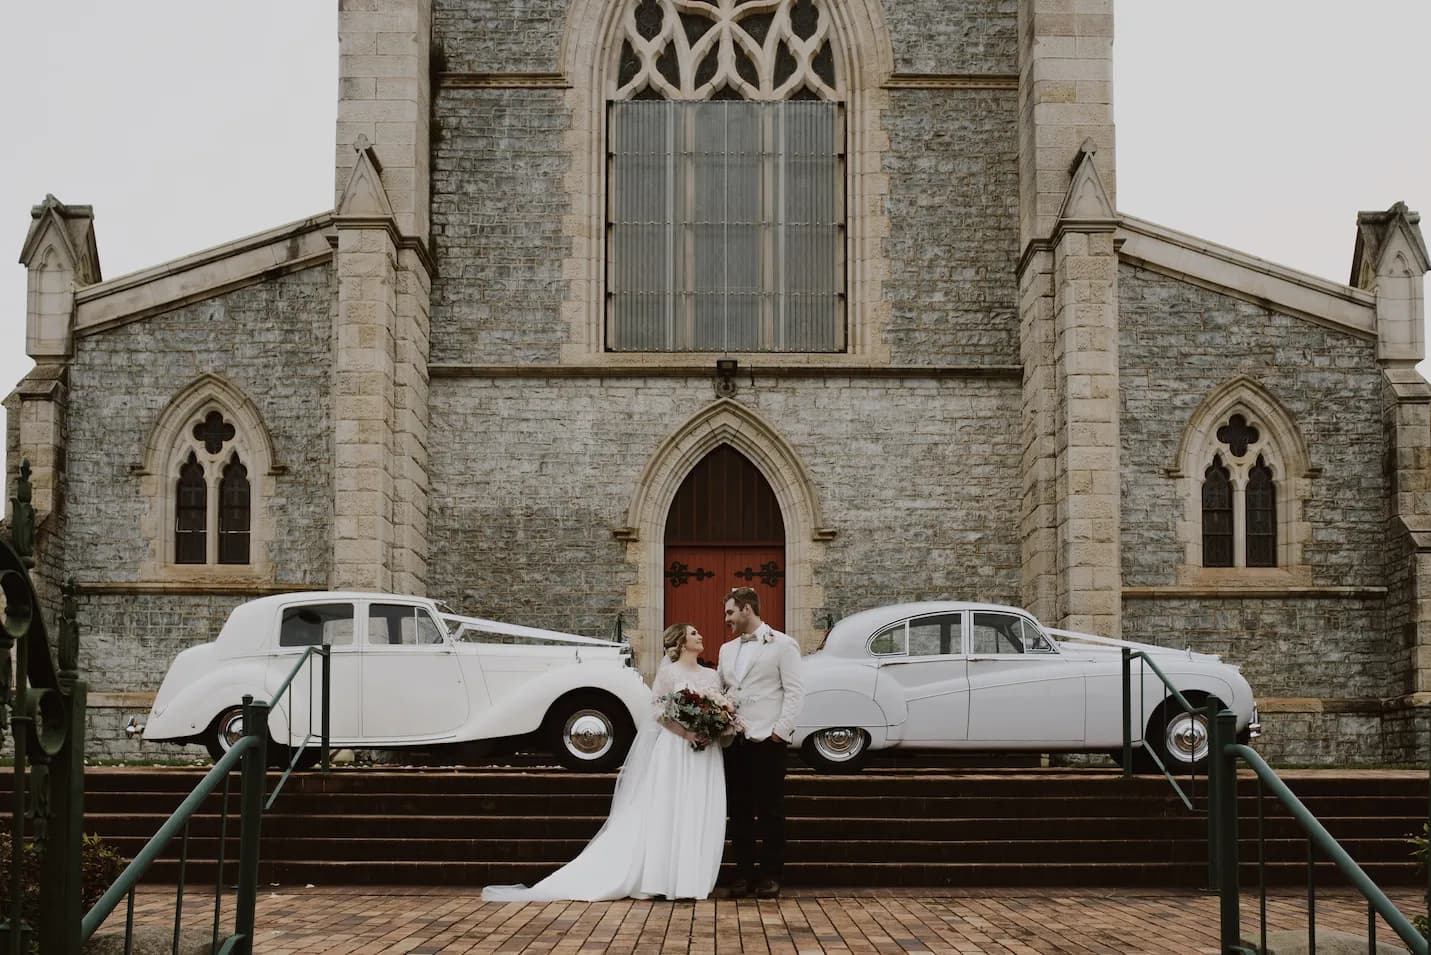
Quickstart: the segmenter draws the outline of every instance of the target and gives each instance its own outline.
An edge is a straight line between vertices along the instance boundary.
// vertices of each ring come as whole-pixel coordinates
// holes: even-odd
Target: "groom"
[[[741,898],[753,892],[759,898],[774,898],[779,895],[784,855],[784,786],[786,753],[804,697],[800,674],[800,649],[794,639],[769,627],[760,617],[760,597],[752,587],[738,587],[730,591],[725,602],[725,622],[736,638],[723,645],[719,653],[718,672],[723,690],[735,700],[744,729],[724,751],[729,831],[737,871],[729,887],[731,898]],[[756,841],[757,829],[761,840],[758,880]]]

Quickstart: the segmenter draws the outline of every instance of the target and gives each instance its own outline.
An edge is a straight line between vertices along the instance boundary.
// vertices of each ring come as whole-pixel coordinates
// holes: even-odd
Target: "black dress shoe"
[[[737,877],[728,884],[728,889],[729,897],[737,899],[746,897],[751,893],[751,883],[749,879]]]
[[[778,897],[780,893],[780,884],[775,879],[769,878],[764,878],[755,883],[753,888],[754,894],[758,899],[773,899]]]

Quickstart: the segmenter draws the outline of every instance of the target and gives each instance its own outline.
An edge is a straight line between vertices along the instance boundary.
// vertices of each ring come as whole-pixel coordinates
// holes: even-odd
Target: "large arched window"
[[[274,459],[273,445],[255,406],[240,390],[216,375],[204,375],[179,392],[154,423],[147,438],[142,466],[138,469],[140,495],[148,504],[140,530],[155,543],[140,571],[148,579],[176,581],[249,580],[271,576],[273,569],[269,554],[274,522],[264,504],[275,497],[275,477],[284,470]]]
[[[828,0],[722,0],[712,3],[683,0],[629,0],[608,106],[606,342],[611,351],[760,351],[837,352],[846,348],[844,296],[845,163],[843,98]]]
[[[1301,548],[1310,531],[1302,513],[1309,483],[1319,472],[1309,464],[1305,445],[1289,412],[1256,381],[1236,377],[1213,391],[1192,416],[1180,442],[1177,457],[1168,473],[1181,481],[1188,518],[1178,526],[1186,554],[1182,579],[1195,580],[1202,569],[1265,570],[1278,577],[1305,575]]]
[[[174,491],[174,563],[189,565],[221,564],[246,565],[250,558],[250,489],[246,470],[233,444],[237,431],[218,409],[210,409],[188,431],[183,443],[188,453],[179,466]]]

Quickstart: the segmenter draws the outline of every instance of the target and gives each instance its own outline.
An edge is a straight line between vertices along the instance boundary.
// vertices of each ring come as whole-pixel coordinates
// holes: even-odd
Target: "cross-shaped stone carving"
[[[203,421],[195,425],[192,432],[195,439],[203,442],[206,450],[209,454],[217,454],[226,442],[232,439],[235,435],[235,429],[232,425],[224,420],[220,412],[216,411],[210,411]]]
[[[1254,427],[1250,426],[1241,414],[1233,414],[1226,425],[1218,429],[1216,437],[1230,449],[1234,457],[1241,458],[1247,453],[1248,447],[1259,439],[1259,431]]]

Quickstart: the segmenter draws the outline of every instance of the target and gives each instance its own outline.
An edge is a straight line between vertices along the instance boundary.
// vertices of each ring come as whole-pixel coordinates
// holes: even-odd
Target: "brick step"
[[[1140,776],[1126,781],[1117,772],[1096,770],[1058,773],[953,773],[942,771],[928,772],[874,773],[840,776],[793,773],[786,780],[791,795],[815,792],[825,795],[1028,795],[1030,788],[1052,799],[1085,796],[1170,797],[1171,789],[1161,776]],[[615,774],[577,774],[558,769],[541,768],[530,772],[409,770],[401,772],[351,769],[294,774],[285,785],[285,793],[443,794],[500,793],[581,794],[609,795],[614,787]],[[1292,772],[1285,781],[1300,798],[1353,792],[1359,796],[1396,796],[1427,799],[1427,774],[1410,773],[1387,776],[1308,775]],[[91,797],[106,793],[189,793],[205,774],[197,769],[90,769],[86,775],[86,791]],[[1200,798],[1206,793],[1206,777],[1179,780]],[[1239,795],[1250,798],[1255,792],[1255,779],[1245,775],[1239,781]],[[269,773],[268,786],[276,785],[277,774]]]
[[[853,840],[841,842],[792,839],[787,844],[787,860],[792,863],[942,863],[951,861],[1034,865],[1079,863],[1112,866],[1157,862],[1203,863],[1206,859],[1205,843],[1192,840],[1147,839],[991,840],[939,843],[920,840]],[[264,839],[261,857],[271,862],[303,861],[342,862],[529,863],[556,867],[575,857],[587,843],[585,839],[451,839],[436,841],[395,838],[319,838],[287,837]],[[1345,846],[1360,863],[1404,863],[1408,857],[1405,839],[1358,840]],[[1303,839],[1276,839],[1265,842],[1265,859],[1272,863],[1304,861],[1307,849]],[[211,861],[217,858],[218,838],[191,837],[188,843],[189,859]],[[105,840],[121,853],[132,856],[146,843],[143,837],[119,837]],[[237,837],[226,841],[225,858],[236,859],[239,847]],[[180,839],[169,844],[163,858],[178,859],[181,849]],[[1242,847],[1243,858],[1255,858],[1256,844],[1248,840]]]
[[[1206,883],[1206,863],[1162,862],[1108,865],[1089,863],[1049,863],[1045,864],[969,862],[925,863],[840,863],[808,862],[786,864],[784,881],[791,886],[850,886],[873,887],[916,886],[1090,886],[1129,887],[1150,886],[1200,888]],[[448,885],[479,886],[491,884],[534,883],[554,871],[551,865],[503,862],[307,862],[269,861],[261,864],[260,882],[275,885]],[[1379,886],[1419,885],[1423,882],[1412,863],[1372,863],[1363,867]],[[1269,864],[1266,873],[1268,885],[1305,885],[1307,873],[1304,862]],[[213,883],[217,868],[211,863],[190,861],[185,872],[188,882],[196,886]],[[150,869],[145,881],[151,884],[177,881],[178,862],[159,861]],[[1316,866],[1317,886],[1327,888],[1345,885],[1335,867],[1329,863]],[[1243,863],[1239,876],[1244,886],[1256,886],[1256,864]],[[231,884],[237,869],[231,862],[225,869],[225,882]],[[722,878],[731,876],[730,865],[722,865]]]
[[[1120,815],[1156,817],[1187,814],[1186,808],[1173,796],[1108,798],[1100,796],[1053,797],[1041,795],[991,797],[982,795],[913,796],[857,796],[812,794],[788,795],[786,803],[787,817],[824,817],[835,815],[866,818],[1041,817],[1077,818],[1108,815],[1111,808]],[[317,815],[362,813],[380,806],[386,815],[500,815],[504,814],[605,815],[610,805],[610,796],[590,794],[506,793],[502,792],[413,794],[359,793],[297,793],[284,791],[275,806],[286,812]],[[1308,797],[1302,801],[1318,816],[1424,816],[1428,805],[1425,797],[1336,795]],[[111,813],[171,810],[182,800],[148,793],[113,793],[86,797],[86,811]],[[217,810],[222,801],[217,794],[207,803]],[[1245,800],[1246,812],[1255,811],[1251,800]],[[1267,812],[1273,813],[1275,803],[1267,802]],[[231,803],[237,805],[237,794],[230,794]]]
[[[275,811],[265,816],[261,827],[265,837],[364,838],[388,836],[420,840],[442,840],[459,833],[468,838],[551,838],[590,839],[605,820],[599,816],[455,816],[429,817],[370,815],[309,815]],[[828,818],[789,818],[786,829],[790,838],[844,841],[874,838],[954,843],[972,839],[1041,840],[1068,838],[1071,828],[1067,820],[1056,818],[1016,819],[990,818],[908,819]],[[1203,840],[1207,831],[1206,817],[1187,815],[1178,818],[1102,817],[1079,819],[1075,835],[1089,839],[1122,839],[1133,838]],[[1419,829],[1424,819],[1407,817],[1325,817],[1321,820],[1336,839],[1404,839]],[[167,813],[86,813],[86,829],[108,837],[149,837],[166,821]],[[1268,838],[1301,838],[1301,828],[1289,816],[1268,817],[1263,824]],[[194,836],[217,837],[221,822],[218,815],[205,813],[195,817],[190,830]],[[1240,833],[1247,839],[1255,834],[1256,820],[1243,815]],[[228,822],[230,834],[237,831],[238,817],[236,807]]]

